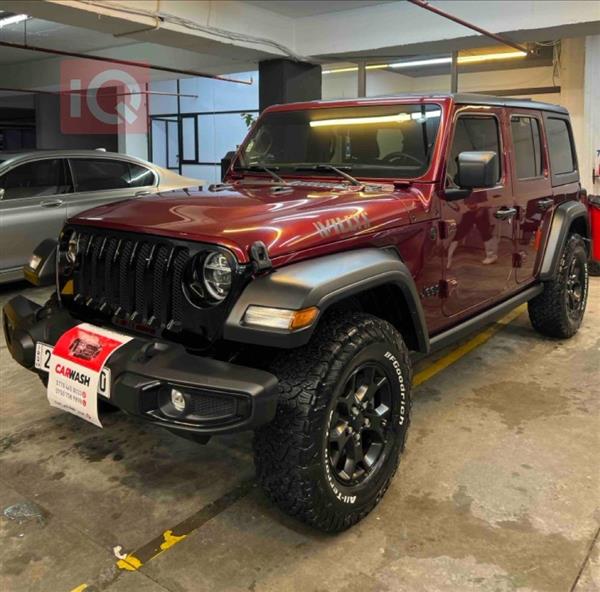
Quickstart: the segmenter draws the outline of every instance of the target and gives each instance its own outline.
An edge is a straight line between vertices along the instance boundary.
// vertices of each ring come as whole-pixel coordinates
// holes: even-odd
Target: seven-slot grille
[[[74,302],[99,310],[103,313],[154,327],[167,327],[174,329],[182,324],[184,297],[182,286],[183,271],[191,255],[185,246],[171,244],[168,240],[160,241],[110,235],[99,232],[85,232],[80,232],[78,255],[79,266],[74,278]]]

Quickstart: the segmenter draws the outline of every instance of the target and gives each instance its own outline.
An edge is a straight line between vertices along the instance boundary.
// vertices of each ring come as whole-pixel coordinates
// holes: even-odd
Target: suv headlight
[[[224,252],[213,250],[197,253],[191,261],[186,270],[183,283],[188,299],[194,304],[202,308],[223,302],[230,293],[233,277],[233,264]]]
[[[205,258],[203,266],[203,282],[207,292],[215,301],[220,302],[226,298],[231,288],[232,278],[232,269],[226,256],[220,252],[212,252]]]

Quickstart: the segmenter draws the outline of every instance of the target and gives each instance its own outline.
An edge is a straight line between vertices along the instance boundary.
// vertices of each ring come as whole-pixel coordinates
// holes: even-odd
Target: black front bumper
[[[105,366],[110,370],[110,399],[103,399],[126,412],[185,435],[206,436],[255,429],[274,419],[277,401],[277,380],[275,376],[264,371],[190,354],[181,345],[140,337],[136,337],[112,354]],[[46,372],[35,368],[35,352],[38,341],[53,347],[63,333],[80,323],[56,303],[42,307],[21,296],[16,296],[4,306],[2,318],[7,346],[13,358],[21,365],[41,375]],[[171,402],[171,389],[181,391],[187,401],[184,412],[177,412]]]

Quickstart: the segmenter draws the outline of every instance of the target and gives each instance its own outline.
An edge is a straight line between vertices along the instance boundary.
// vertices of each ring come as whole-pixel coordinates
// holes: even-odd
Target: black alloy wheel
[[[360,484],[373,475],[383,463],[388,446],[388,436],[392,402],[392,395],[388,378],[383,367],[378,362],[367,362],[356,369],[347,380],[337,399],[331,418],[328,433],[328,457],[332,471],[338,481],[345,486],[352,486]]]

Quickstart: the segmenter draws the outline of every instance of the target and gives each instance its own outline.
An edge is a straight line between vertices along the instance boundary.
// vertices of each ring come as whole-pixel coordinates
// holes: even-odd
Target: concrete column
[[[592,171],[600,150],[600,35],[586,37],[585,48],[584,100],[584,111],[585,133],[579,157],[581,165],[582,177],[582,184],[591,194],[600,195],[600,179],[596,178],[596,184],[592,182]]]
[[[109,151],[116,151],[118,142],[116,134],[63,134],[61,130],[61,119],[60,100],[58,96],[37,94],[35,100],[37,149],[87,149],[104,148]]]
[[[267,107],[274,104],[321,99],[322,78],[321,71],[321,66],[302,62],[297,62],[286,59],[276,59],[259,62],[259,107],[261,111]]]
[[[569,110],[578,156],[581,159],[584,142],[584,89],[585,67],[585,37],[564,39],[561,43],[560,75],[561,95],[561,104]]]

